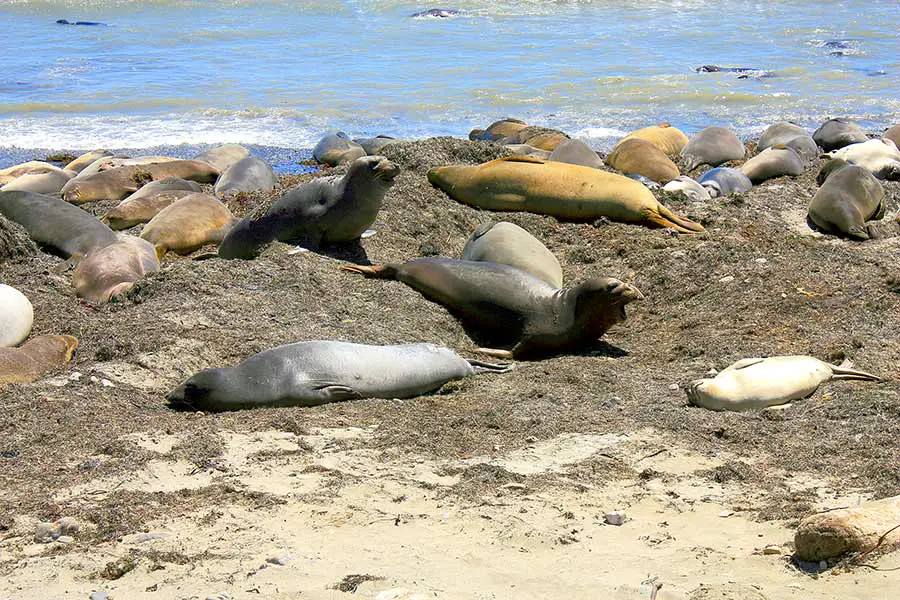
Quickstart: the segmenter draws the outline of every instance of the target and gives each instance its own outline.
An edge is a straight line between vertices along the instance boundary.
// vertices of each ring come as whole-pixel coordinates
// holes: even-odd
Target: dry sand
[[[687,236],[615,223],[571,224],[536,215],[487,213],[459,205],[428,185],[423,173],[430,165],[484,161],[504,153],[492,144],[443,138],[388,146],[383,152],[404,167],[363,250],[291,254],[289,245],[275,244],[254,262],[171,258],[124,300],[100,307],[77,300],[58,259],[22,243],[20,228],[0,221],[0,246],[15,256],[0,264],[0,278],[30,296],[36,312],[34,333],[71,333],[82,341],[73,364],[34,384],[6,387],[0,397],[0,599],[86,598],[98,589],[113,598],[271,598],[472,599],[573,598],[648,599],[658,583],[658,599],[884,599],[900,580],[900,553],[866,557],[871,568],[839,563],[817,574],[801,571],[789,559],[796,521],[813,512],[900,493],[900,227],[893,220],[900,205],[900,184],[886,181],[889,213],[879,228],[883,238],[861,243],[815,234],[804,224],[818,163],[799,178],[771,180],[745,194],[702,204],[667,195],[668,206],[708,227],[705,233]],[[366,280],[337,270],[345,260],[402,261],[425,254],[459,255],[470,230],[480,221],[503,218],[527,228],[560,257],[567,283],[605,274],[633,281],[647,298],[629,307],[629,319],[586,352],[516,365],[515,371],[448,384],[436,395],[401,401],[365,400],[312,408],[267,409],[216,415],[170,411],[163,401],[169,389],[204,367],[231,365],[260,350],[302,339],[336,339],[369,343],[436,342],[471,356],[476,345],[446,311],[398,282]],[[836,363],[848,357],[860,368],[889,379],[883,383],[833,382],[788,408],[743,414],[709,412],[687,406],[681,386],[741,357],[807,353]],[[81,529],[63,542],[35,543],[36,524],[64,517],[76,518]],[[230,202],[238,216],[269,199],[245,195]],[[603,515],[619,509],[626,515],[621,526],[605,524]],[[282,177],[284,187],[316,175]],[[114,203],[87,205],[98,216]]]

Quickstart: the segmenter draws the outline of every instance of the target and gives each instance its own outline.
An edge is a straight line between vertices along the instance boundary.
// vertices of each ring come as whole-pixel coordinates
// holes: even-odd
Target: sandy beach
[[[492,143],[437,138],[387,145],[382,153],[403,167],[362,250],[329,248],[318,254],[275,242],[254,262],[166,257],[160,272],[142,281],[123,300],[96,307],[76,298],[60,259],[36,250],[19,227],[0,217],[3,280],[29,296],[36,310],[33,334],[71,334],[81,341],[73,363],[37,382],[0,391],[0,599],[94,598],[129,599],[365,598],[378,600],[572,598],[720,600],[883,599],[899,580],[900,553],[880,553],[803,570],[790,560],[798,520],[816,512],[900,494],[900,266],[900,182],[883,181],[888,207],[875,239],[858,243],[812,232],[805,220],[821,158],[797,178],[774,178],[745,193],[698,204],[679,194],[661,196],[672,210],[706,226],[704,233],[684,235],[603,220],[577,225],[534,214],[481,212],[454,202],[424,178],[429,166],[483,162],[508,152]],[[539,238],[561,261],[567,286],[594,276],[613,276],[636,285],[646,296],[591,349],[539,361],[519,361],[510,373],[482,375],[446,385],[437,394],[406,400],[361,400],[310,408],[261,409],[218,414],[176,412],[165,406],[165,394],[202,368],[231,365],[267,348],[300,340],[333,339],[378,344],[428,341],[474,358],[477,345],[448,312],[399,282],[366,280],[338,270],[346,261],[401,262],[424,254],[458,257],[471,230],[482,221],[515,222]],[[785,408],[745,413],[716,413],[686,405],[684,385],[743,357],[806,354],[837,364],[846,360],[887,380],[881,383],[834,382]],[[282,176],[273,195],[243,194],[227,201],[238,217],[302,181],[343,171],[339,167],[312,174]],[[78,524],[62,541],[35,542],[38,524],[66,518]],[[100,217],[116,203],[101,201],[83,207]],[[609,525],[606,515],[617,510],[625,522]]]

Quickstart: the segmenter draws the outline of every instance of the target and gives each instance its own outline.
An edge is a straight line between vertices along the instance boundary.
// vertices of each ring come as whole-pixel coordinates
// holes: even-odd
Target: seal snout
[[[370,168],[377,179],[390,183],[392,183],[401,170],[397,164],[382,156],[374,156],[376,157],[371,157]]]

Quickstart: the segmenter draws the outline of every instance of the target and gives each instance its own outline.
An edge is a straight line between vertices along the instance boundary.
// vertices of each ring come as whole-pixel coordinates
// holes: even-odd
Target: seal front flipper
[[[745,359],[742,359],[726,367],[723,371],[737,370],[746,368],[755,364],[757,364],[766,359],[763,358],[749,358]]]
[[[469,364],[473,367],[475,373],[505,373],[515,369],[515,363],[499,364],[485,362],[473,359],[466,359]],[[496,351],[499,352],[507,352],[505,351]]]
[[[323,382],[311,381],[307,383],[312,384],[312,390],[320,397],[308,405],[324,404],[364,398],[363,395],[350,387],[340,384],[328,382]]]

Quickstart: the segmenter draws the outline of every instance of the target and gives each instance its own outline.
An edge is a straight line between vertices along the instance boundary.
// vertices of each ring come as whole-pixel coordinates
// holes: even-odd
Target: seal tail
[[[698,232],[703,231],[704,227],[700,224],[692,221],[683,217],[678,216],[663,205],[658,203],[657,209],[660,217],[665,221],[673,223],[679,227],[673,227],[673,228],[683,233]],[[666,226],[671,227],[671,225],[667,225]]]
[[[345,265],[341,266],[341,270],[363,275],[365,278],[388,279],[396,279],[397,269],[394,265],[375,265],[371,266],[353,265]]]
[[[878,382],[883,381],[883,379],[875,375],[861,371],[844,367],[830,365],[832,372],[832,379],[872,381]]]
[[[500,364],[481,361],[473,359],[466,359],[469,364],[473,367],[475,373],[505,373],[510,371],[515,367],[515,363]]]

